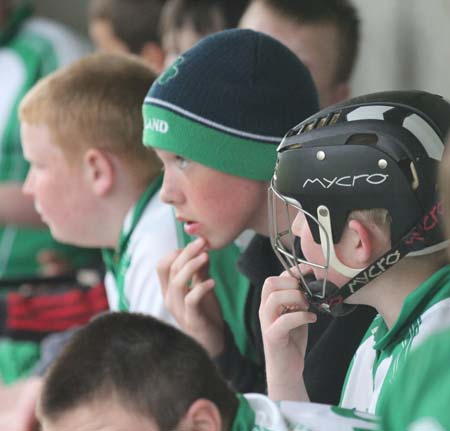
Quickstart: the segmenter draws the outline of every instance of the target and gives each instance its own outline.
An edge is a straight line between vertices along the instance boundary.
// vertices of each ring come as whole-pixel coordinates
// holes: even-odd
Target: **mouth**
[[[176,218],[179,222],[183,223],[184,230],[188,235],[195,236],[199,236],[200,228],[201,230],[201,225],[199,222],[192,220],[187,219],[183,217],[177,216]]]

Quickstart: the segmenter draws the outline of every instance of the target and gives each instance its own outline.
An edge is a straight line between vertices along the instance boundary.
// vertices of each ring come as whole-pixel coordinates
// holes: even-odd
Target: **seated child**
[[[160,74],[163,70],[165,57],[162,49],[158,32],[158,24],[164,0],[90,0],[88,16],[89,20],[89,32],[92,40],[98,50],[109,53],[130,53],[140,56],[148,67],[156,74]]]
[[[442,210],[436,194],[438,165],[444,149],[444,138],[450,127],[450,104],[440,96],[418,91],[377,93],[350,100],[324,110],[304,121],[289,132],[280,146],[277,166],[272,183],[273,246],[288,271],[284,276],[267,279],[263,291],[260,312],[266,359],[269,394],[274,399],[306,400],[308,396],[302,377],[308,324],[317,320],[314,311],[323,311],[338,315],[347,314],[357,303],[373,306],[379,313],[364,337],[349,368],[341,399],[343,407],[378,413],[386,401],[387,390],[396,374],[404,365],[411,349],[420,344],[427,335],[450,324],[450,268],[445,251],[446,243],[440,231]],[[279,229],[275,207],[279,200],[286,206],[286,215],[292,222],[291,238]],[[317,281],[307,283],[304,276],[311,272]],[[298,258],[296,245],[300,245],[305,258]],[[329,358],[331,368],[334,358]]]
[[[30,169],[24,187],[24,192],[34,197],[36,207],[42,218],[49,226],[54,237],[63,242],[81,246],[102,248],[107,271],[105,280],[110,310],[123,310],[142,311],[168,321],[173,321],[163,302],[155,267],[160,258],[177,247],[176,230],[170,206],[159,201],[159,188],[162,180],[161,166],[154,153],[141,145],[142,123],[140,103],[148,87],[154,80],[154,75],[138,58],[108,54],[96,54],[88,57],[40,81],[25,97],[20,106],[22,141],[25,158],[30,162]]]
[[[202,347],[180,331],[149,316],[124,313],[110,313],[98,317],[77,333],[52,367],[45,379],[37,410],[37,414],[43,431],[69,430],[73,431],[92,430],[122,431],[127,430],[152,431],[186,431],[190,430],[213,431],[282,431],[306,429],[343,431],[376,429],[377,422],[374,417],[319,404],[291,403],[276,404],[263,395],[258,394],[238,395],[232,391],[219,375],[217,370]]]
[[[247,0],[236,0],[232,1],[222,0],[168,0],[164,5],[161,14],[159,28],[161,43],[166,56],[165,65],[168,66],[182,53],[190,48],[201,39],[209,34],[236,27],[241,16],[248,2]]]
[[[299,115],[305,119],[318,109],[317,95],[309,72],[292,52],[273,38],[250,30],[228,30],[208,36],[178,58],[151,87],[143,105],[145,121],[144,144],[155,148],[165,167],[161,198],[172,206],[186,233],[200,238],[168,256],[158,267],[166,303],[182,328],[202,344],[216,361],[226,378],[233,382],[235,389],[241,392],[265,392],[264,358],[258,313],[263,282],[267,276],[280,274],[282,268],[270,245],[267,202],[267,191],[276,161],[276,148],[285,132],[294,124]],[[348,364],[372,318],[366,310],[359,310],[346,318],[337,320],[324,315],[311,334],[307,360],[309,367],[306,374],[313,401],[331,404],[337,403]],[[245,247],[237,268],[229,268],[229,274],[243,273],[250,280],[251,286],[245,293],[245,312],[232,321],[217,308],[218,278],[208,268],[214,252],[232,243],[250,229],[257,233]],[[242,333],[252,341],[254,357],[243,356],[236,345]],[[239,296],[243,291],[240,285],[227,284],[228,293]],[[330,355],[337,359],[332,369],[323,358]],[[232,329],[234,323],[241,323],[243,330],[239,332]],[[355,329],[349,334],[348,325]]]

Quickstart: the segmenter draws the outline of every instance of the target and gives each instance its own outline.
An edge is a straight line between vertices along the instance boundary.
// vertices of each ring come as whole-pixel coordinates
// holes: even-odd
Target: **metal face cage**
[[[324,226],[315,216],[304,210],[299,202],[281,195],[274,189],[273,180],[268,192],[269,222],[270,235],[272,247],[276,255],[288,273],[299,281],[299,288],[306,296],[309,301],[313,303],[321,303],[326,297],[326,289],[330,260],[331,239]],[[316,223],[319,228],[322,248],[324,258],[324,262],[313,262],[306,259],[301,250],[300,245],[300,238],[293,233],[292,228],[293,224],[297,217],[305,217],[303,223]],[[323,271],[323,280],[321,276],[321,288],[315,288],[314,292],[309,288],[308,284],[311,280],[313,268],[319,269]],[[322,307],[327,307],[327,304],[321,304]]]

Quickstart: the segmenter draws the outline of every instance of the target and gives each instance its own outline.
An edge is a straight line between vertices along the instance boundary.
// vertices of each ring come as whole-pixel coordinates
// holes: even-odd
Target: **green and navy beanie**
[[[276,161],[276,148],[287,131],[319,109],[316,91],[309,71],[289,49],[271,37],[249,30],[232,29],[206,37],[179,57],[152,85],[143,105],[144,125],[143,141],[145,145],[168,151],[226,173],[255,180],[270,180]]]

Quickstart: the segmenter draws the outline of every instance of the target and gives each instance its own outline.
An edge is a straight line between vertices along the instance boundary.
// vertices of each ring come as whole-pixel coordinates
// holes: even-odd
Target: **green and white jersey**
[[[239,408],[232,427],[230,431],[351,431],[377,430],[379,423],[378,418],[369,414],[322,404],[295,402],[273,402],[267,396],[259,394],[247,394],[239,397]]]
[[[7,23],[0,33],[0,175],[0,182],[23,182],[29,168],[22,154],[19,123],[17,109],[22,98],[29,89],[42,77],[88,53],[89,46],[75,34],[62,26],[47,19],[31,17],[31,9],[27,6],[14,9]],[[33,275],[37,273],[38,267],[36,256],[41,249],[56,249],[70,260],[76,266],[92,261],[92,254],[73,247],[64,246],[55,242],[47,229],[23,229],[16,226],[0,226],[0,277]]]
[[[105,282],[109,305],[111,310],[137,312],[148,314],[175,325],[175,320],[165,306],[156,269],[159,260],[177,248],[177,233],[172,208],[168,205],[161,202],[159,198],[159,191],[162,180],[161,175],[141,196],[137,203],[128,212],[124,221],[119,243],[117,250],[103,250],[103,255],[107,271]]]
[[[450,430],[450,411],[449,407],[450,393],[450,329],[433,335],[414,351],[410,355],[403,368],[398,374],[386,395],[386,401],[380,410],[382,429],[386,431],[394,430],[417,431],[443,431]]]
[[[390,331],[380,315],[376,317],[368,330],[355,354],[349,369],[344,386],[340,403],[342,407],[379,414],[386,401],[386,394],[398,372],[403,369],[411,351],[423,342],[430,334],[450,326],[450,266],[447,265],[434,274],[406,297],[399,316]]]

